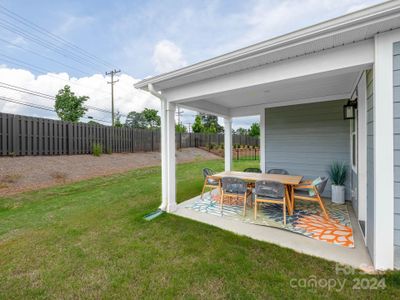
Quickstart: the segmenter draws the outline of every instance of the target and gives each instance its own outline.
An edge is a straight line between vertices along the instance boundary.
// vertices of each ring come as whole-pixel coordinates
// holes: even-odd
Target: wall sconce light
[[[343,114],[344,120],[350,119],[354,119],[355,117],[355,111],[357,107],[357,98],[351,101],[349,100],[346,105],[343,106]]]

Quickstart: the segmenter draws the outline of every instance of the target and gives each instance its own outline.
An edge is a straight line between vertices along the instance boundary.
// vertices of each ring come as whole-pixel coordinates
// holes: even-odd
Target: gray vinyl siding
[[[394,202],[394,255],[395,253],[394,259],[395,267],[400,269],[400,42],[394,43],[394,77],[393,75],[394,83],[394,197],[395,195]]]
[[[373,112],[374,106],[373,83],[373,71],[368,69],[367,74],[367,247],[372,258],[374,257],[374,221],[375,223],[374,216],[374,154],[374,130],[373,132],[374,126]]]
[[[289,171],[290,174],[296,174],[303,175],[307,178],[315,178],[319,176],[328,176],[327,172],[330,164],[334,161],[342,161],[350,165],[350,125],[349,121],[343,119],[343,106],[346,102],[344,99],[335,101],[270,108],[266,109],[266,169],[277,168],[283,168]],[[350,176],[348,176],[346,192],[346,199],[351,199],[350,186]],[[331,197],[331,187],[329,182],[322,196]]]

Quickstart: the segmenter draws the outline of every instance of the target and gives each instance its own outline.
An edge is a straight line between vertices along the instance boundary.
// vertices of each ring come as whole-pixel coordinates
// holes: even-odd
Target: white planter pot
[[[332,185],[332,202],[336,204],[344,204],[345,202],[345,186]]]

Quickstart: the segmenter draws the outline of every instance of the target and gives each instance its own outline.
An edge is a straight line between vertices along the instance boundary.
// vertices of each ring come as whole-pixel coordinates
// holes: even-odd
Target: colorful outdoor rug
[[[322,216],[319,204],[306,201],[297,201],[295,210],[292,216],[287,216],[286,225],[283,224],[282,205],[276,204],[260,204],[257,219],[254,221],[254,212],[252,208],[246,207],[246,216],[243,216],[243,209],[242,205],[232,205],[224,204],[222,213],[218,201],[219,197],[218,194],[205,194],[203,200],[199,199],[194,203],[186,207],[199,212],[211,214],[249,223],[279,228],[332,244],[348,247],[354,247],[353,231],[351,225],[349,213],[346,205],[337,205],[333,204],[329,201],[325,201],[325,206],[330,217],[329,221]]]

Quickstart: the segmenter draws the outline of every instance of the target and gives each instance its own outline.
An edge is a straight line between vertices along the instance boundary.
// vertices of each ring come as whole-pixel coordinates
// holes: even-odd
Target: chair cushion
[[[321,177],[316,178],[314,181],[313,181],[311,185],[315,186],[322,182],[322,181]],[[314,189],[309,189],[309,196],[315,196],[315,192]]]
[[[218,180],[212,178],[208,178],[207,180],[207,184],[209,185],[213,185],[217,186],[218,184]]]

